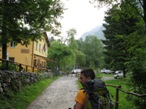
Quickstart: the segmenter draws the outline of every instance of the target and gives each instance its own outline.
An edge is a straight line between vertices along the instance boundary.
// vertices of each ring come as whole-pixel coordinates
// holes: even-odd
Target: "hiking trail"
[[[70,75],[68,76],[64,76],[60,77],[44,90],[41,95],[28,106],[27,109],[66,109],[71,108],[73,109],[74,103],[75,105],[75,100],[74,100],[78,90],[77,81],[78,78],[74,75]]]

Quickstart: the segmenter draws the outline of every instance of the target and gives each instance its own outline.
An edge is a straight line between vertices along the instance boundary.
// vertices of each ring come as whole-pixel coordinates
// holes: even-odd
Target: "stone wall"
[[[5,70],[4,71],[0,70],[0,94],[5,95],[6,95],[11,91],[16,92],[18,91],[23,87],[29,84],[31,84],[40,80],[41,79],[40,75],[36,73],[24,72],[9,71]]]

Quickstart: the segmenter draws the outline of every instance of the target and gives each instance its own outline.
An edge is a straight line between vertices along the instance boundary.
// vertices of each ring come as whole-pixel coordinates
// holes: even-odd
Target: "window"
[[[38,42],[36,42],[36,50],[38,50]]]
[[[13,57],[9,57],[9,60],[14,62],[15,60],[15,58]]]
[[[46,52],[46,44],[44,43],[43,47],[43,51]]]
[[[41,44],[39,44],[39,52],[41,52]]]

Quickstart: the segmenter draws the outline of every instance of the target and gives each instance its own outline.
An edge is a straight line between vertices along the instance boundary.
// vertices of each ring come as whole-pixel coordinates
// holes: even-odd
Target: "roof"
[[[50,44],[48,36],[46,32],[44,32],[44,35],[48,46],[50,47]]]

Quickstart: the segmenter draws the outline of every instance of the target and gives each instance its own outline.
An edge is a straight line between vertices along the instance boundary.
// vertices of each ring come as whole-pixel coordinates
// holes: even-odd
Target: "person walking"
[[[75,98],[75,102],[76,102],[74,106],[74,109],[113,109],[113,107],[112,100],[110,98],[108,89],[106,87],[105,83],[103,81],[99,79],[95,79],[96,76],[95,75],[94,71],[91,69],[85,69],[87,70],[82,70],[80,76],[80,83],[82,84],[83,88],[79,90]]]
[[[74,109],[84,109],[86,104],[86,99],[87,95],[84,89],[80,89],[77,94],[75,100],[76,104],[74,105]],[[93,70],[91,69],[84,69],[86,70],[82,70],[79,78],[80,82],[82,84],[83,88],[84,86],[87,81],[95,79],[95,74]]]

